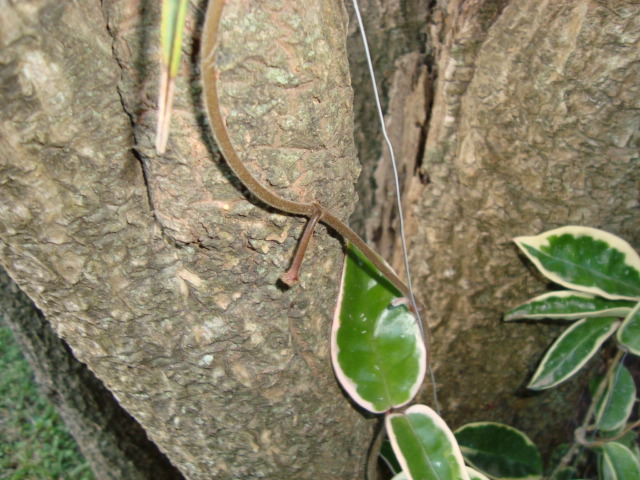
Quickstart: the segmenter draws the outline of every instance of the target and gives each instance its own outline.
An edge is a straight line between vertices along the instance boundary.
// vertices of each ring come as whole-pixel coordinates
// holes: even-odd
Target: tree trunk
[[[1,242],[1,262],[71,347],[145,429],[152,440],[188,478],[354,478],[362,471],[374,424],[350,406],[335,381],[328,357],[328,336],[342,258],[340,241],[319,227],[298,286],[287,290],[277,282],[290,260],[304,221],[254,205],[220,160],[203,119],[197,68],[199,38],[205,2],[189,11],[186,58],[178,86],[169,153],[161,157],[153,153],[158,77],[158,6],[151,2],[62,2],[51,0],[13,4],[4,0],[2,5],[2,185]],[[352,134],[351,97],[345,47],[347,14],[335,1],[287,2],[286,7],[275,1],[252,6],[236,1],[225,7],[224,59],[238,78],[231,100],[240,99],[243,124],[232,125],[235,143],[247,142],[247,164],[274,160],[264,168],[266,181],[287,195],[317,199],[345,217],[352,210],[357,169]],[[237,22],[244,22],[245,31],[231,28]]]
[[[158,11],[154,1],[66,2],[47,0],[15,4],[0,0],[1,159],[0,261],[80,358],[92,369],[187,478],[361,478],[373,425],[339,393],[328,359],[328,334],[341,263],[341,244],[321,227],[305,263],[301,285],[288,290],[277,282],[291,258],[304,221],[272,211],[250,199],[218,156],[203,117],[197,61],[205,0],[191,7],[168,153],[160,157],[153,152],[158,76]],[[521,262],[509,239],[570,223],[604,228],[639,245],[638,193],[640,6],[626,1],[597,2],[370,0],[362,5],[383,89],[387,121],[402,158],[401,173],[413,272],[418,295],[428,307],[435,370],[444,417],[454,428],[466,421],[499,420],[519,426],[545,446],[562,439],[583,384],[579,381],[542,395],[526,395],[521,387],[558,329],[547,325],[505,325],[499,321],[504,310],[545,288]],[[353,208],[356,173],[349,80],[345,54],[346,15],[337,0],[226,2],[220,52],[230,71],[222,90],[234,143],[259,177],[287,197],[317,199],[346,217]],[[395,215],[390,205],[389,175],[369,97],[356,96],[357,144],[363,160],[357,223],[401,272]],[[356,58],[351,66],[355,92],[369,89],[353,27],[348,43]],[[427,388],[419,400],[432,403]]]
[[[158,449],[156,445],[148,439],[143,428],[133,420],[98,379],[81,363],[74,358],[67,345],[54,333],[49,324],[29,299],[4,272],[0,270],[0,313],[4,322],[8,325],[34,373],[40,390],[57,409],[83,454],[90,464],[97,480],[179,480],[184,478]]]
[[[402,31],[406,38],[421,37],[426,31],[428,42],[396,59],[394,66],[381,54],[377,71],[387,72],[380,82],[389,93],[387,123],[400,158],[411,265],[418,296],[426,303],[433,341],[432,357],[444,419],[454,428],[470,421],[493,420],[510,423],[530,434],[546,454],[559,443],[573,439],[572,430],[583,412],[575,410],[585,392],[585,374],[552,392],[532,393],[524,388],[541,357],[562,328],[556,324],[502,324],[503,312],[546,288],[519,257],[511,239],[570,224],[598,227],[618,235],[637,247],[640,243],[639,189],[640,185],[640,86],[637,81],[640,68],[640,4],[626,1],[585,1],[554,2],[490,0],[437,2],[426,22],[411,23],[412,16],[403,16],[402,3],[391,0],[371,9],[384,12],[389,28],[368,28],[372,44],[385,45]],[[369,202],[357,210],[367,212],[366,232],[399,272],[403,269],[395,214],[389,203],[393,196],[389,163],[385,161],[362,168],[372,174],[359,185],[376,185],[376,190],[360,197]],[[374,131],[372,114],[359,118],[361,131]],[[370,136],[365,142],[356,133],[359,151],[375,152]],[[356,112],[366,109],[359,103],[372,101],[357,95],[363,88],[356,83]],[[431,403],[431,392],[425,391],[420,400]],[[427,0],[416,12],[428,11]]]

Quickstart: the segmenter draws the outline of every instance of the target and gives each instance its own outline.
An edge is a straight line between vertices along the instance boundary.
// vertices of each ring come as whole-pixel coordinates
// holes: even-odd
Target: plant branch
[[[602,396],[606,390],[607,385],[612,377],[617,366],[623,356],[624,352],[618,349],[605,375],[593,397],[591,403],[581,426],[576,429],[575,434],[575,439],[570,448],[548,478],[552,478],[563,468],[567,467],[578,452],[580,448],[592,444],[584,438],[585,433],[588,429],[596,410],[598,404]]]
[[[298,248],[290,269],[281,276],[281,280],[286,284],[290,286],[298,282],[299,278],[299,273],[306,251],[314,230],[318,222],[321,219],[322,211],[318,206],[316,213],[309,219],[299,243]]]

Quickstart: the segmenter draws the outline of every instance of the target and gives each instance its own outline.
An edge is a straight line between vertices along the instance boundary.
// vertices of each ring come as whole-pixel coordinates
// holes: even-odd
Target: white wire
[[[408,288],[410,296],[410,301],[416,314],[416,318],[424,343],[425,335],[421,315],[416,303],[412,286],[404,229],[404,222],[402,208],[399,179],[396,160],[392,144],[387,133],[383,113],[380,102],[374,70],[369,49],[365,30],[357,0],[353,0],[354,9],[360,30],[363,43],[374,94],[377,110],[383,136],[388,148],[393,169],[397,204],[398,210],[399,227]],[[436,390],[436,386],[434,374],[430,364],[429,363],[428,368],[433,388],[434,404],[436,410],[440,415],[440,410]]]

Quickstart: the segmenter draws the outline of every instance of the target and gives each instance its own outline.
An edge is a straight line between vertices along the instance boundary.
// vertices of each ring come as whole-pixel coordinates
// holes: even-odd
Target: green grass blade
[[[537,236],[516,238],[515,242],[541,272],[552,281],[568,288],[614,299],[640,300],[640,257],[628,243],[616,236],[594,228],[568,226],[546,232]]]
[[[184,26],[186,17],[186,12],[188,4],[188,0],[163,0],[161,37],[163,53],[163,62],[169,66],[168,70],[171,77],[177,76],[181,54],[182,43]]]
[[[90,466],[82,456],[76,443],[67,430],[55,409],[39,392],[33,380],[33,373],[19,349],[10,331],[0,320],[0,479],[44,479],[91,480],[95,478]]]
[[[183,34],[188,0],[163,0],[161,31],[162,55],[161,76],[158,119],[156,137],[156,151],[160,154],[165,153],[168,138],[173,101],[175,82],[178,72],[181,54]]]
[[[634,302],[622,300],[611,300],[587,293],[570,290],[552,292],[536,297],[509,311],[505,315],[505,321],[525,319],[556,319],[575,320],[580,318],[626,316],[636,304]]]
[[[534,443],[522,432],[512,427],[502,424],[491,422],[478,422],[465,425],[454,432],[463,456],[467,463],[484,474],[496,480],[516,479],[525,480],[533,480],[542,478],[543,468],[540,454]]]
[[[528,387],[533,390],[539,390],[551,388],[565,381],[575,374],[597,351],[604,341],[611,336],[619,324],[616,318],[606,317],[604,318],[593,318],[580,320],[567,329],[553,344],[542,360]]]

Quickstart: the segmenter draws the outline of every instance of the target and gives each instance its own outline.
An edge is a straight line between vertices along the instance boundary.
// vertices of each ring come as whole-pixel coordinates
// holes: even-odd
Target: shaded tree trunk
[[[584,375],[553,392],[530,393],[523,387],[560,327],[553,324],[502,324],[502,312],[546,289],[519,257],[510,239],[519,235],[531,235],[563,225],[576,224],[601,228],[623,237],[636,247],[640,244],[640,116],[639,112],[640,4],[626,1],[588,1],[552,2],[491,0],[473,1],[439,2],[412,34],[395,24],[389,29],[374,30],[373,44],[386,45],[398,30],[413,38],[427,32],[426,43],[390,62],[381,55],[378,70],[389,74],[382,81],[390,95],[387,122],[403,163],[404,203],[408,219],[410,259],[419,295],[426,303],[433,337],[432,359],[445,419],[455,428],[468,421],[499,420],[520,427],[534,438],[546,454],[559,442],[571,440],[585,386]],[[392,197],[388,162],[381,162],[362,169],[373,173],[360,184],[374,183],[378,188],[362,198],[369,203],[358,208],[370,216],[364,222],[370,240],[379,242],[382,252],[390,252],[393,266],[402,270],[395,214],[384,200]],[[388,1],[385,18],[402,23],[404,2]],[[363,132],[369,131],[368,116],[359,118]],[[358,144],[360,150],[371,152],[371,146]],[[429,2],[423,2],[418,11],[427,11]],[[421,400],[432,401],[426,391]]]
[[[152,149],[156,115],[158,10],[151,1],[67,2],[41,0],[25,5],[2,1],[0,78],[2,87],[0,261],[61,335],[187,478],[361,478],[373,425],[341,395],[330,370],[327,341],[341,258],[341,242],[319,228],[299,286],[287,291],[276,281],[287,266],[304,222],[266,209],[249,198],[218,157],[202,116],[197,64],[204,0],[190,9],[183,75],[178,85],[169,154],[157,157]],[[628,2],[440,1],[370,0],[362,5],[380,75],[388,123],[402,157],[401,171],[412,263],[419,297],[427,304],[433,338],[432,355],[445,419],[455,427],[466,421],[496,419],[517,425],[545,445],[561,439],[583,385],[578,381],[552,393],[529,396],[520,387],[556,332],[554,325],[502,325],[501,312],[544,288],[519,259],[509,239],[571,222],[604,228],[638,245],[639,52],[640,6]],[[345,54],[346,16],[340,1],[231,3],[224,9],[222,49],[230,73],[224,91],[234,143],[258,176],[286,196],[319,200],[345,216],[352,212],[356,172],[349,81]],[[350,29],[358,147],[364,164],[356,223],[401,271],[388,171],[371,108],[358,42]],[[427,387],[420,400],[431,403]]]
[[[90,464],[97,480],[178,480],[184,478],[158,449],[156,445],[148,439],[143,428],[123,409],[104,386],[85,366],[74,358],[68,346],[54,333],[49,324],[27,296],[23,294],[4,272],[0,270],[0,313],[3,322],[8,325],[34,373],[41,391],[56,408],[76,441],[81,451]]]

